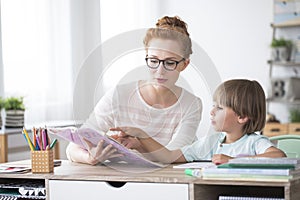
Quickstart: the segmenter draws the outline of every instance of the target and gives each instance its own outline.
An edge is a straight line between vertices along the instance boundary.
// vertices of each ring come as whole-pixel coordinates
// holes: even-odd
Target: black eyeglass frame
[[[162,61],[163,65],[163,66],[165,70],[170,71],[174,71],[177,67],[180,62],[185,61],[185,58],[182,58],[182,59],[178,61],[170,59],[161,60],[156,58],[152,58],[146,57],[145,60],[148,67],[152,69],[157,69]],[[154,59],[158,60],[158,65],[156,67],[152,67],[148,65],[148,59]],[[173,69],[166,68],[165,63],[167,61],[173,61],[177,64],[176,65]]]

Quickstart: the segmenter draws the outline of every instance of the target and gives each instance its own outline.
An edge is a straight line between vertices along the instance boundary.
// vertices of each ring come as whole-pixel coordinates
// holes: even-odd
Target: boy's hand
[[[128,137],[119,137],[118,142],[119,140],[121,144],[130,149],[139,149],[141,145],[140,141],[136,138],[134,137],[130,137],[126,136]]]
[[[234,158],[223,154],[214,154],[212,158],[212,162],[216,164],[217,165],[221,164],[226,163],[231,159]]]

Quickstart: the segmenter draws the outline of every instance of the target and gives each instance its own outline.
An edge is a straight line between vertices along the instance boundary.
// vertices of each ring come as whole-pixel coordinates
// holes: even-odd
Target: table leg
[[[0,163],[3,163],[7,162],[8,158],[8,147],[7,142],[8,144],[7,138],[7,134],[0,134]]]

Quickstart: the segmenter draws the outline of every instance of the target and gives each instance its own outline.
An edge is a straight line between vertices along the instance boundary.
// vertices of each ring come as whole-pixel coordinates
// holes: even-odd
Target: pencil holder
[[[46,150],[44,151],[31,151],[31,157],[32,173],[49,173],[53,172],[54,168],[54,163],[53,150]]]

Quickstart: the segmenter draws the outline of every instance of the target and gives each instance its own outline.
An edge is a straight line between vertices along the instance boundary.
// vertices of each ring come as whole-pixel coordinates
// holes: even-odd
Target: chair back
[[[290,158],[300,158],[300,135],[278,135],[280,136],[276,136],[270,137],[270,140],[276,144],[277,144],[277,148],[278,148],[285,152],[286,156]]]

